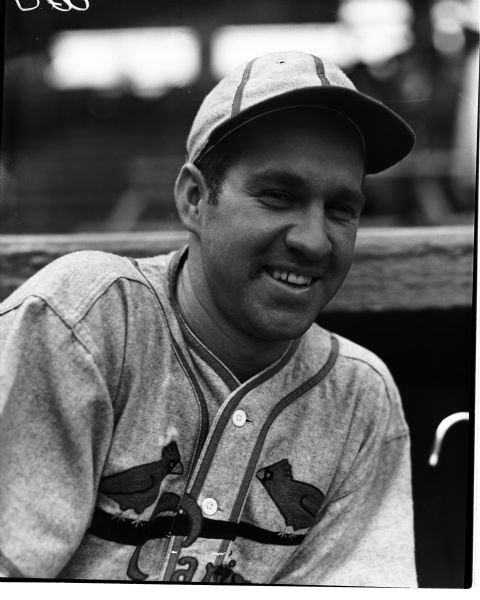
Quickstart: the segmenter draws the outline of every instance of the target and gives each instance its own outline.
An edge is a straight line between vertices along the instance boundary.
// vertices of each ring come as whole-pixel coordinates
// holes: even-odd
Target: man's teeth
[[[285,281],[291,284],[300,285],[310,285],[312,282],[312,277],[308,277],[303,275],[292,273],[284,270],[276,269],[272,269],[270,272],[273,278],[278,280]]]

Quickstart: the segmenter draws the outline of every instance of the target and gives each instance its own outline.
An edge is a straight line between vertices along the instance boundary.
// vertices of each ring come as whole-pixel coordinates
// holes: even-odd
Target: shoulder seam
[[[68,324],[65,320],[49,302],[48,299],[44,298],[41,296],[32,293],[22,300],[15,308],[17,308],[23,304],[27,299],[31,298],[35,298],[41,301],[57,318],[64,326],[74,337],[77,342],[92,359],[94,363],[97,370],[101,372],[98,364],[92,351],[88,346],[84,340],[80,337],[79,333],[75,329],[76,324],[72,326]]]
[[[359,362],[360,362],[366,365],[380,377],[385,387],[389,401],[390,406],[392,403],[390,393],[385,376],[375,367],[372,364],[361,358],[344,355],[340,352],[339,353],[338,358],[344,358]]]
[[[390,416],[393,411],[393,402],[391,394],[385,375],[369,362],[359,357],[356,357],[342,354],[340,350],[338,358],[342,357],[343,358],[348,359],[362,363],[366,365],[374,372],[380,377],[385,389],[388,400],[389,406]],[[386,443],[401,437],[409,436],[409,431],[404,429],[392,434],[383,441]]]
[[[98,290],[96,294],[92,297],[90,302],[85,306],[83,310],[74,321],[72,325],[72,328],[76,327],[86,316],[93,307],[96,302],[106,293],[107,293],[114,284],[121,280],[127,280],[132,282],[137,283],[143,286],[151,292],[151,291],[144,281],[138,278],[138,279],[131,276],[123,275],[119,275],[113,279],[104,287]]]
[[[340,357],[363,363],[369,367],[379,375],[382,379],[383,380],[385,380],[384,374],[378,369],[376,367],[366,360],[362,358],[349,355],[347,354],[343,354],[340,350],[339,353],[339,359]],[[382,359],[378,359],[379,361]]]
[[[79,344],[88,354],[92,359],[97,369],[100,371],[99,365],[98,365],[96,360],[94,354],[83,339],[81,338],[79,334],[75,329],[76,324],[72,326],[69,325],[55,309],[55,308],[51,306],[47,299],[33,294],[28,297],[35,297],[42,301],[62,323],[65,327],[74,337]]]
[[[398,433],[393,434],[385,439],[383,443],[388,443],[395,440],[406,437],[406,438],[410,438],[408,429],[403,431],[399,431]]]
[[[358,484],[351,489],[340,495],[332,498],[330,501],[331,503],[336,502],[350,495],[355,492],[359,489],[364,485],[365,479],[362,479]],[[409,432],[405,430],[405,432],[394,434],[384,439],[381,445],[384,445],[398,439],[405,438],[409,439]]]
[[[132,276],[122,274],[114,278],[105,285],[99,285],[97,290],[88,303],[84,306],[79,314],[72,317],[72,323],[70,326],[49,299],[46,294],[42,294],[41,292],[33,291],[21,298],[13,305],[1,310],[0,308],[0,316],[5,315],[12,311],[17,309],[25,303],[28,299],[35,298],[43,301],[57,316],[67,327],[72,328],[76,326],[86,315],[101,296],[105,293],[117,282],[121,280],[127,280],[142,285],[151,292],[148,285],[140,278],[136,278]],[[103,284],[104,280],[100,283]]]

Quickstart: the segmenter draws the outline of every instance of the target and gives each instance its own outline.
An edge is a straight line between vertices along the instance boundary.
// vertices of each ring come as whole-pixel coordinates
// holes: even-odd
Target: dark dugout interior
[[[473,413],[470,412],[470,423],[459,422],[446,434],[437,466],[432,468],[428,463],[436,428],[442,419],[458,411],[471,411],[474,398],[474,323],[471,309],[462,309],[367,313],[355,314],[326,313],[317,320],[320,325],[352,340],[375,352],[386,362],[400,390],[405,413],[411,432],[412,469],[417,568],[420,587],[435,588],[448,588],[469,587],[471,583],[471,564],[473,515],[472,496],[473,442]]]

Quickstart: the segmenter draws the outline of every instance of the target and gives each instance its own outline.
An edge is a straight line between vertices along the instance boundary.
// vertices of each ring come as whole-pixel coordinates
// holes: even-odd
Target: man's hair
[[[221,142],[214,146],[205,154],[194,161],[194,164],[202,174],[206,184],[209,193],[208,204],[218,204],[218,196],[224,182],[225,176],[228,169],[232,164],[235,158],[235,145],[231,139],[229,143]]]

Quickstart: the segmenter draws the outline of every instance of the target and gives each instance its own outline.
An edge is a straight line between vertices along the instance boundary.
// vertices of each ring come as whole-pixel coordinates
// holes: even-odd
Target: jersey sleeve
[[[5,577],[53,578],[59,573],[81,542],[93,511],[98,483],[108,450],[113,426],[113,412],[109,392],[102,373],[88,349],[76,333],[41,298],[29,297],[0,316],[0,570]]]
[[[388,425],[380,434],[377,427],[372,426],[348,474],[332,498],[317,516],[317,524],[310,530],[301,546],[275,576],[273,583],[301,585],[395,587],[417,587],[414,547],[413,512],[411,486],[410,440],[396,387],[392,380],[389,386],[390,417]]]

